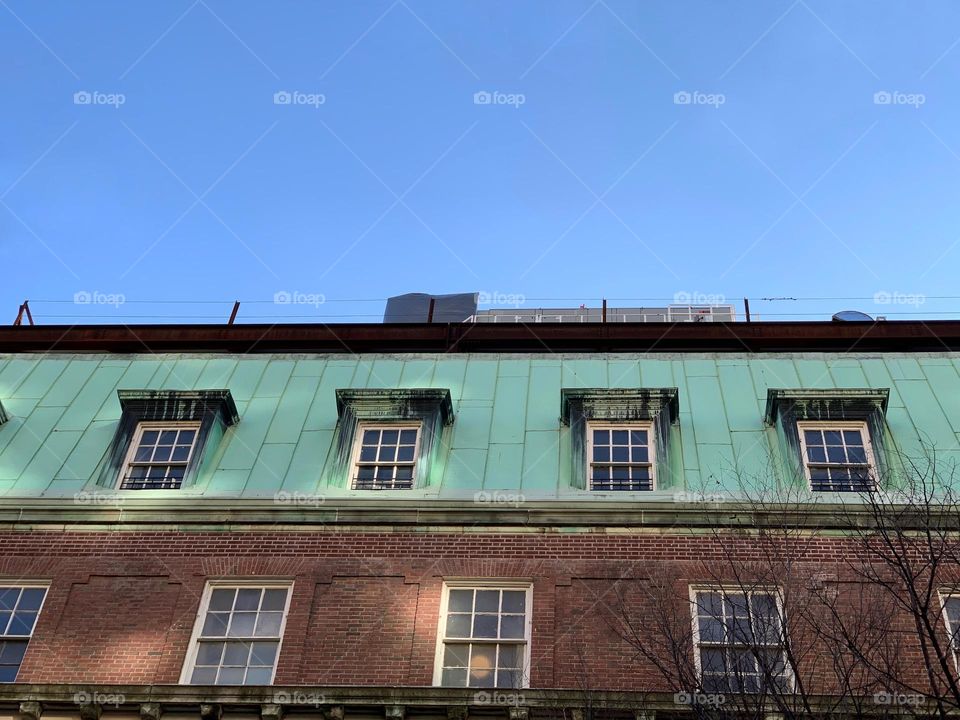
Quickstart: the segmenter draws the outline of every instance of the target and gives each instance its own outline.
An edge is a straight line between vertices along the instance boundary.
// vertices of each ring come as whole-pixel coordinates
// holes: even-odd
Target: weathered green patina
[[[744,485],[789,477],[789,463],[777,426],[764,422],[769,389],[889,388],[884,420],[884,446],[898,453],[920,456],[926,443],[948,462],[957,457],[960,428],[960,353],[867,353],[717,354],[688,352],[672,354],[463,354],[271,355],[179,354],[161,355],[57,354],[0,356],[0,400],[9,418],[0,427],[0,493],[8,497],[68,498],[95,488],[122,415],[117,390],[158,389],[177,390],[230,389],[241,419],[211,445],[195,483],[178,491],[148,491],[151,497],[203,495],[224,498],[270,498],[279,492],[321,494],[335,499],[371,495],[350,490],[345,479],[330,471],[336,453],[338,389],[449,388],[455,420],[443,430],[429,486],[409,491],[376,492],[378,502],[393,497],[472,498],[479,490],[521,493],[528,500],[550,499],[604,501],[673,499],[678,491],[737,493]],[[620,494],[592,494],[571,483],[571,428],[560,421],[562,388],[678,388],[679,413],[671,426],[671,468],[656,492],[630,497]]]

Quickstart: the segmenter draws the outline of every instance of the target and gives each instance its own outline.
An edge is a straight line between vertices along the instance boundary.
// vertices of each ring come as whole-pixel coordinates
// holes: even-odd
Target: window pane
[[[259,614],[256,624],[255,635],[261,637],[275,637],[279,636],[282,622],[282,612],[267,612]]]
[[[209,609],[213,611],[228,611],[232,609],[236,589],[214,589],[211,594],[210,600]]]
[[[159,443],[157,444],[164,445],[172,445],[176,443],[177,430],[165,430],[160,432]]]
[[[614,430],[611,432],[612,442],[613,445],[629,445],[629,432],[625,430]]]
[[[248,612],[235,612],[232,617],[229,634],[233,637],[247,637],[253,635],[256,617],[256,613]]]
[[[191,677],[191,684],[206,685],[211,685],[215,684],[217,671],[217,667],[196,667]]]
[[[519,688],[522,684],[522,674],[519,670],[507,669],[499,669],[496,685],[503,688]]]
[[[469,654],[470,646],[467,644],[446,644],[444,650],[443,667],[467,667],[469,663]]]
[[[242,588],[238,590],[234,610],[249,610],[256,611],[259,607],[261,592],[260,588]]]
[[[268,666],[272,667],[276,658],[278,647],[278,642],[254,642],[251,644],[250,665]]]
[[[519,668],[522,653],[517,645],[507,644],[499,645],[498,656],[498,667],[503,668]]]
[[[609,430],[594,430],[594,444],[603,445],[609,444]]]
[[[273,667],[248,668],[244,684],[247,685],[269,685],[271,682],[271,678],[273,671]]]
[[[206,637],[221,637],[226,635],[229,616],[227,613],[214,613],[212,612],[207,614],[201,634]]]
[[[524,637],[524,616],[520,615],[504,615],[501,619],[501,632],[500,637],[506,639],[519,639]]]
[[[196,662],[197,665],[218,665],[223,652],[224,643],[218,642],[208,643],[206,642],[199,645]]]
[[[221,667],[216,683],[218,685],[238,685],[243,683],[245,672],[245,667],[233,668]]]
[[[522,591],[511,591],[503,590],[502,611],[508,613],[522,613],[525,609],[525,603],[526,593]]]
[[[273,610],[281,611],[285,608],[287,593],[287,589],[268,589],[264,591],[261,609],[266,611]]]
[[[482,638],[497,638],[498,615],[476,615],[474,618],[473,637]]]
[[[471,623],[471,616],[466,614],[449,614],[447,620],[446,635],[449,637],[461,637],[465,638],[470,637]]]
[[[247,664],[247,660],[250,648],[249,644],[244,642],[227,642],[225,646],[222,664],[238,666]]]
[[[417,435],[417,429],[408,429],[401,431],[400,436],[400,443],[406,445],[415,444]]]
[[[461,590],[450,590],[449,596],[448,609],[451,612],[468,612],[472,611],[473,595],[473,590]]]
[[[499,611],[500,592],[497,590],[478,590],[476,593],[476,612],[495,612]]]
[[[20,593],[20,588],[8,588],[0,588],[0,609],[7,610],[13,610],[16,606]]]
[[[0,647],[0,664],[7,665],[13,665],[20,666],[27,647],[27,641],[9,640],[2,643],[2,647]]]
[[[383,430],[381,437],[381,445],[396,445],[398,441],[399,431],[394,429],[395,430]]]
[[[468,670],[465,668],[461,669],[457,668],[445,668],[442,674],[441,685],[451,687],[465,687],[467,684],[467,678]]]
[[[7,630],[7,635],[30,635],[37,617],[37,612],[15,612]]]

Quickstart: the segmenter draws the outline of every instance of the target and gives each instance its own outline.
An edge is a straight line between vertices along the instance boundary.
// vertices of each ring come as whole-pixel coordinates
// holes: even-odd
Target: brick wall
[[[767,550],[746,537],[722,542],[710,536],[655,534],[556,533],[294,532],[0,532],[0,575],[10,579],[51,581],[50,589],[18,680],[26,683],[177,684],[206,581],[212,578],[291,577],[294,587],[275,683],[279,685],[431,685],[443,578],[527,578],[533,582],[532,687],[675,691],[656,669],[614,630],[610,622],[625,613],[634,620],[671,622],[689,629],[688,585],[727,579],[724,568],[737,566],[755,578],[770,572]],[[778,576],[778,582],[797,586],[795,593],[809,592],[820,577],[852,580],[843,567],[854,546],[837,538],[816,537],[800,541],[792,548],[790,577]],[[908,662],[917,657],[915,648],[905,647],[902,655]],[[653,587],[663,592],[658,604]],[[812,664],[818,654],[807,649]]]

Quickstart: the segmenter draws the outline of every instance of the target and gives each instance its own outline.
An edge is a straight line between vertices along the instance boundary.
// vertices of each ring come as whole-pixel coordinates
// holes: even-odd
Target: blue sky
[[[240,320],[258,316],[377,320],[383,306],[375,300],[405,292],[479,291],[525,297],[527,305],[571,304],[679,297],[863,297],[864,301],[754,303],[760,313],[814,312],[856,307],[872,312],[936,314],[958,307],[955,281],[960,260],[960,4],[946,0],[773,0],[735,2],[644,0],[169,0],[165,2],[0,0],[0,90],[0,255],[6,270],[0,294],[0,322],[26,297],[43,323],[68,315],[111,321],[138,315],[225,315],[233,299],[263,301],[242,306]],[[274,305],[276,293],[301,293],[302,306]],[[222,305],[150,304],[154,300],[224,301]],[[102,302],[75,305],[76,294]]]

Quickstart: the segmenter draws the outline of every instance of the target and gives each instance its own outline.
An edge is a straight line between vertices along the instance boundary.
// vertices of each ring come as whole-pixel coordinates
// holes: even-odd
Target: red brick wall
[[[0,575],[21,580],[50,580],[51,586],[18,680],[27,683],[177,684],[205,584],[209,578],[285,577],[295,582],[275,683],[279,685],[431,685],[442,578],[529,578],[534,582],[531,686],[605,689],[674,690],[648,661],[612,631],[608,620],[620,611],[614,582],[625,577],[626,602],[632,617],[650,617],[656,603],[641,585],[668,577],[678,626],[689,623],[688,584],[711,581],[731,556],[745,567],[764,564],[765,552],[745,538],[727,546],[710,537],[587,533],[337,533],[324,531],[290,533],[0,532]],[[805,587],[813,574],[840,568],[851,546],[823,536],[800,544],[791,552],[796,582]]]

